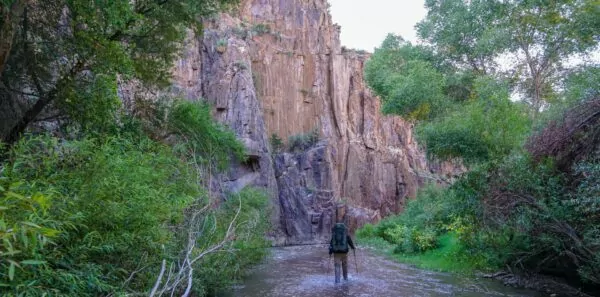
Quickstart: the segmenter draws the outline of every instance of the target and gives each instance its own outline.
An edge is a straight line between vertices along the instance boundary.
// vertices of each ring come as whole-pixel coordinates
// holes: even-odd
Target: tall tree
[[[25,0],[14,0],[9,2],[4,1],[1,8],[0,21],[0,77],[8,58],[13,44],[14,36],[17,30],[18,25],[20,21],[26,4]]]
[[[414,46],[399,36],[389,34],[367,63],[365,67],[365,79],[376,95],[381,96],[383,103],[382,109],[384,113],[390,113],[401,114],[410,118],[417,119],[427,118],[438,112],[442,103],[446,98],[444,93],[445,79],[439,69],[446,69],[449,65],[443,65],[443,61],[439,60],[430,48],[422,46]]]
[[[419,45],[415,46],[394,35],[389,35],[377,49],[365,66],[365,79],[374,92],[383,99],[382,112],[398,114],[410,119],[422,121],[417,125],[417,137],[426,143],[428,155],[444,159],[461,158],[469,165],[496,159],[501,159],[521,144],[530,127],[529,121],[521,106],[510,101],[510,91],[506,81],[470,68],[465,69],[450,61],[442,55],[436,55],[435,48]]]
[[[437,53],[445,57],[457,67],[471,69],[477,73],[482,74],[494,73],[496,67],[495,60],[502,48],[501,41],[493,24],[500,14],[501,6],[498,1],[476,0],[472,1],[456,0],[425,0],[425,6],[428,11],[426,18],[416,25],[419,37],[428,42],[436,49]]]
[[[512,0],[503,2],[504,7],[503,12],[499,17],[499,28],[505,31],[504,35],[509,37],[506,49],[516,57],[519,69],[526,69],[525,73],[520,77],[520,87],[525,96],[526,101],[532,108],[534,115],[554,99],[555,85],[565,62],[573,55],[588,52],[596,47],[600,39],[600,7],[597,1],[590,0],[518,1]]]
[[[507,73],[518,83],[518,87],[532,111],[534,115],[554,98],[555,84],[560,77],[564,61],[575,55],[588,52],[598,45],[600,34],[600,8],[595,0],[558,0],[554,1],[538,0],[475,0],[471,1],[455,0],[427,0],[425,5],[428,10],[428,16],[417,25],[419,35],[433,46],[438,53],[446,57],[459,67],[468,68],[483,74],[500,74],[496,62],[498,58],[512,56],[517,62]]]
[[[12,45],[2,77],[2,92],[5,100],[20,101],[26,108],[3,137],[5,142],[12,143],[19,138],[24,129],[50,105],[75,118],[96,121],[105,121],[118,105],[116,90],[118,74],[127,79],[134,78],[147,85],[164,86],[168,84],[171,66],[178,53],[187,29],[192,28],[197,30],[201,28],[201,17],[215,12],[237,1],[235,0],[135,0],[96,1],[76,0],[59,0],[55,1],[18,1],[13,3],[25,3],[14,37],[3,39],[3,47],[9,39]],[[2,10],[16,11],[12,6],[3,5]]]

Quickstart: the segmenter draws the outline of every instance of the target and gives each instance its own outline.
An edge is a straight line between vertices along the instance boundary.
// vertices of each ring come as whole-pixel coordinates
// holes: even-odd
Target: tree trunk
[[[8,60],[13,43],[15,34],[24,9],[27,4],[27,0],[16,0],[10,7],[2,5],[1,11],[2,17],[0,27],[0,78],[1,78],[6,64]]]
[[[17,123],[4,138],[4,142],[10,146],[16,142],[20,137],[22,133],[26,128],[44,109],[47,105],[55,99],[57,93],[56,89],[46,95],[45,97],[39,98],[36,102],[31,108],[29,108]]]

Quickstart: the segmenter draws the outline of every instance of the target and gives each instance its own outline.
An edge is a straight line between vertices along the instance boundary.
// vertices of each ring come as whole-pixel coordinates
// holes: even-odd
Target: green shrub
[[[218,170],[222,170],[229,166],[234,159],[241,160],[245,160],[245,148],[243,144],[238,141],[235,134],[228,128],[214,121],[211,114],[211,106],[204,102],[198,101],[195,102],[183,100],[176,100],[173,105],[168,116],[168,127],[162,128],[174,132],[179,139],[179,145],[175,148],[183,158],[194,157],[195,162],[204,165],[215,166]]]
[[[219,47],[227,47],[228,43],[227,39],[223,38],[218,40],[217,39],[216,46]]]
[[[600,162],[582,162],[575,165],[574,172],[577,176],[581,176],[581,178],[575,192],[570,194],[566,203],[573,208],[579,213],[583,215],[586,219],[600,219]]]
[[[48,212],[52,205],[51,197],[38,192],[32,195],[21,195],[18,182],[10,184],[8,179],[3,178],[0,187],[0,253],[2,257],[0,264],[1,277],[0,286],[11,286],[11,283],[22,284],[27,277],[39,269],[44,269],[48,263],[40,252],[52,245],[54,240],[64,231],[65,226],[64,222],[53,220]]]
[[[271,148],[274,153],[278,153],[279,152],[283,149],[284,145],[283,141],[282,140],[277,134],[273,133],[270,138],[269,141],[270,139]]]
[[[145,293],[156,280],[163,259],[170,263],[177,263],[188,241],[189,214],[209,203],[206,195],[197,182],[196,170],[174,154],[171,148],[142,137],[137,140],[115,137],[66,141],[44,136],[26,138],[12,148],[0,176],[0,283],[3,296],[40,296],[45,293],[57,296],[94,296],[112,294],[120,295]],[[231,221],[236,233],[222,248],[222,253],[211,254],[195,264],[194,287],[199,295],[208,294],[240,278],[250,265],[255,264],[264,257],[266,243],[263,236],[269,226],[269,209],[267,196],[259,191],[248,189],[233,195],[220,207],[203,212],[194,255],[199,254],[222,240]]]
[[[432,229],[419,229],[415,227],[411,228],[403,225],[398,225],[394,227],[386,230],[384,239],[391,243],[396,244],[396,248],[394,249],[394,253],[407,253],[422,252],[436,248],[438,239],[437,232]]]
[[[448,230],[448,227],[451,220],[450,216],[457,206],[453,204],[452,193],[451,191],[444,190],[433,185],[430,185],[421,189],[416,198],[408,202],[404,211],[401,215],[386,218],[374,227],[374,235],[382,238],[391,243],[398,244],[395,252],[409,253],[417,251],[423,251],[435,248],[438,235]]]
[[[488,262],[503,265],[518,265],[519,267],[549,273],[564,273],[565,276],[579,273],[583,281],[599,283],[593,275],[598,275],[596,253],[599,249],[597,226],[600,216],[598,205],[598,184],[600,173],[597,161],[579,163],[570,175],[559,171],[550,159],[536,163],[527,156],[515,154],[496,164],[490,164],[483,170],[464,179],[459,183],[460,187],[453,186],[454,191],[465,190],[456,196],[464,202],[472,199],[464,196],[471,195],[476,198],[472,201],[479,201],[479,207],[474,207],[473,215],[462,217],[463,222],[457,225],[468,226],[468,236],[460,236],[461,242],[468,248],[476,251],[485,256]],[[574,262],[573,254],[578,259]]]
[[[212,254],[203,259],[201,265],[197,268],[196,279],[194,289],[198,294],[207,293],[213,295],[220,289],[224,289],[233,284],[240,281],[250,267],[260,262],[266,254],[269,243],[265,240],[264,235],[270,228],[268,212],[270,208],[267,195],[262,191],[249,188],[243,190],[238,194],[230,194],[226,202],[215,215],[220,222],[211,217],[206,222],[206,228],[216,230],[202,239],[202,245],[209,246],[221,240],[228,227],[226,223],[232,220],[241,206],[237,219],[238,225],[236,232],[236,239],[223,248],[225,252]]]
[[[74,86],[65,88],[60,95],[61,100],[58,100],[57,105],[63,112],[69,116],[70,121],[84,132],[91,133],[106,132],[115,128],[118,112],[122,104],[117,91],[117,74],[95,75],[89,79],[79,79],[74,81]]]
[[[414,244],[417,250],[422,252],[424,251],[433,249],[437,247],[437,241],[438,239],[437,232],[431,229],[425,229],[423,230],[415,230],[412,235],[413,241],[414,239]]]
[[[45,293],[56,295],[83,296],[133,291],[144,291],[152,284],[160,259],[176,257],[179,243],[171,228],[182,222],[184,209],[201,194],[191,170],[165,147],[148,140],[137,142],[115,138],[100,140],[87,139],[79,141],[61,142],[54,138],[38,137],[22,141],[14,147],[2,174],[4,192],[0,198],[0,204],[8,210],[2,212],[1,220],[5,226],[21,225],[18,231],[22,236],[15,245],[4,240],[0,250],[22,249],[16,258],[0,260],[3,270],[0,279],[9,294],[41,295]],[[123,282],[138,270],[127,284]],[[13,273],[15,264],[22,266]],[[31,265],[32,261],[43,264]]]
[[[471,165],[492,160],[501,160],[517,149],[521,147],[530,130],[531,123],[524,109],[509,100],[508,87],[503,83],[490,78],[477,78],[474,83],[474,92],[476,99],[463,104],[460,109],[448,112],[440,117],[417,127],[417,137],[427,145],[427,156],[434,156],[443,159],[461,158],[466,164]]]
[[[388,238],[391,239],[387,241],[393,240],[390,242],[397,244],[395,250],[394,248],[394,253],[413,253],[418,251],[417,246],[415,242],[415,238],[414,234],[416,233],[416,228],[409,228],[405,226],[399,225],[392,229],[388,229]]]
[[[396,216],[390,216],[383,219],[374,227],[374,234],[378,237],[385,239],[386,239],[386,233],[388,229],[391,229],[396,227],[397,225],[402,224],[401,219],[402,219],[402,215],[398,215]]]
[[[412,238],[412,229],[411,229],[404,225],[396,225],[392,228],[389,228],[384,231],[384,236],[383,238],[387,241],[394,244],[399,244],[406,240],[411,240]]]
[[[599,160],[581,162],[575,165],[574,173],[581,178],[574,193],[570,193],[566,202],[569,208],[574,212],[573,219],[573,225],[578,226],[579,231],[582,236],[582,242],[586,249],[594,253],[586,255],[577,271],[584,281],[600,284],[600,164]]]
[[[376,236],[375,230],[375,226],[373,224],[367,223],[357,230],[356,234],[357,238],[363,238],[361,239],[371,238]]]
[[[405,210],[400,218],[403,223],[413,227],[427,227],[441,231],[445,226],[448,221],[448,217],[452,211],[451,198],[452,193],[444,190],[435,185],[427,185],[419,190],[416,199],[409,200]]]
[[[271,33],[271,29],[269,24],[264,24],[260,23],[254,25],[251,30],[254,35],[258,35],[258,36]]]
[[[295,135],[290,136],[288,139],[288,147],[290,151],[298,151],[296,150],[302,151],[307,149],[315,145],[319,140],[319,132],[316,128],[307,133],[302,133]]]

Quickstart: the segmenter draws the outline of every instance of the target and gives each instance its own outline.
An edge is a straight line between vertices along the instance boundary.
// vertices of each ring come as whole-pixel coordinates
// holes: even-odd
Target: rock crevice
[[[425,182],[431,171],[424,155],[413,139],[411,124],[398,117],[385,116],[380,113],[380,102],[366,87],[363,77],[363,66],[369,55],[342,49],[339,39],[340,27],[332,23],[326,0],[243,0],[237,12],[222,15],[207,23],[203,37],[190,38],[184,54],[175,67],[175,88],[181,95],[193,101],[201,97],[215,105],[215,118],[231,127],[246,145],[253,164],[238,164],[220,178],[229,190],[238,190],[248,185],[266,188],[272,196],[274,209],[274,244],[292,244],[324,242],[328,240],[336,203],[343,201],[347,205],[346,220],[352,230],[367,222],[374,222],[389,214],[401,211],[408,197],[414,196],[418,187]],[[268,139],[275,134],[285,141],[288,137],[308,132],[318,128],[320,142],[304,152],[273,154]],[[453,168],[446,166],[446,172],[451,172]]]

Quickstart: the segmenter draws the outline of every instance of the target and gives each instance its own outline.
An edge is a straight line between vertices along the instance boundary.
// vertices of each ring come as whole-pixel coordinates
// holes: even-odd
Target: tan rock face
[[[406,201],[431,174],[429,166],[413,138],[411,124],[398,117],[383,116],[380,112],[380,102],[367,88],[363,79],[363,67],[368,56],[351,51],[342,51],[339,40],[340,28],[332,23],[326,0],[244,0],[236,13],[224,14],[208,23],[202,39],[191,39],[182,59],[176,64],[174,88],[179,94],[190,99],[203,97],[214,104],[216,118],[231,127],[248,147],[249,162],[235,166],[229,173],[221,177],[221,182],[230,190],[238,190],[247,185],[266,187],[272,195],[275,209],[273,237],[278,245],[327,241],[332,223],[335,219],[335,205],[340,201],[347,203],[346,220],[352,230],[367,222],[374,222],[389,214],[401,211]],[[272,154],[268,139],[274,134],[286,141],[288,137],[316,129],[320,132],[320,143],[302,152]],[[446,171],[453,171],[452,166],[446,166]]]
[[[252,68],[256,81],[256,87],[265,115],[265,122],[270,133],[275,133],[284,139],[291,135],[308,131],[320,125],[322,130],[331,125],[329,120],[330,115],[325,115],[328,119],[323,119],[324,113],[331,104],[332,89],[331,82],[332,55],[340,50],[338,38],[339,34],[338,28],[334,27],[328,14],[326,1],[318,0],[307,1],[293,0],[285,0],[257,1],[242,1],[240,18],[247,23],[250,30],[259,26],[268,27],[268,33],[254,36],[250,42],[250,48],[252,60]]]

